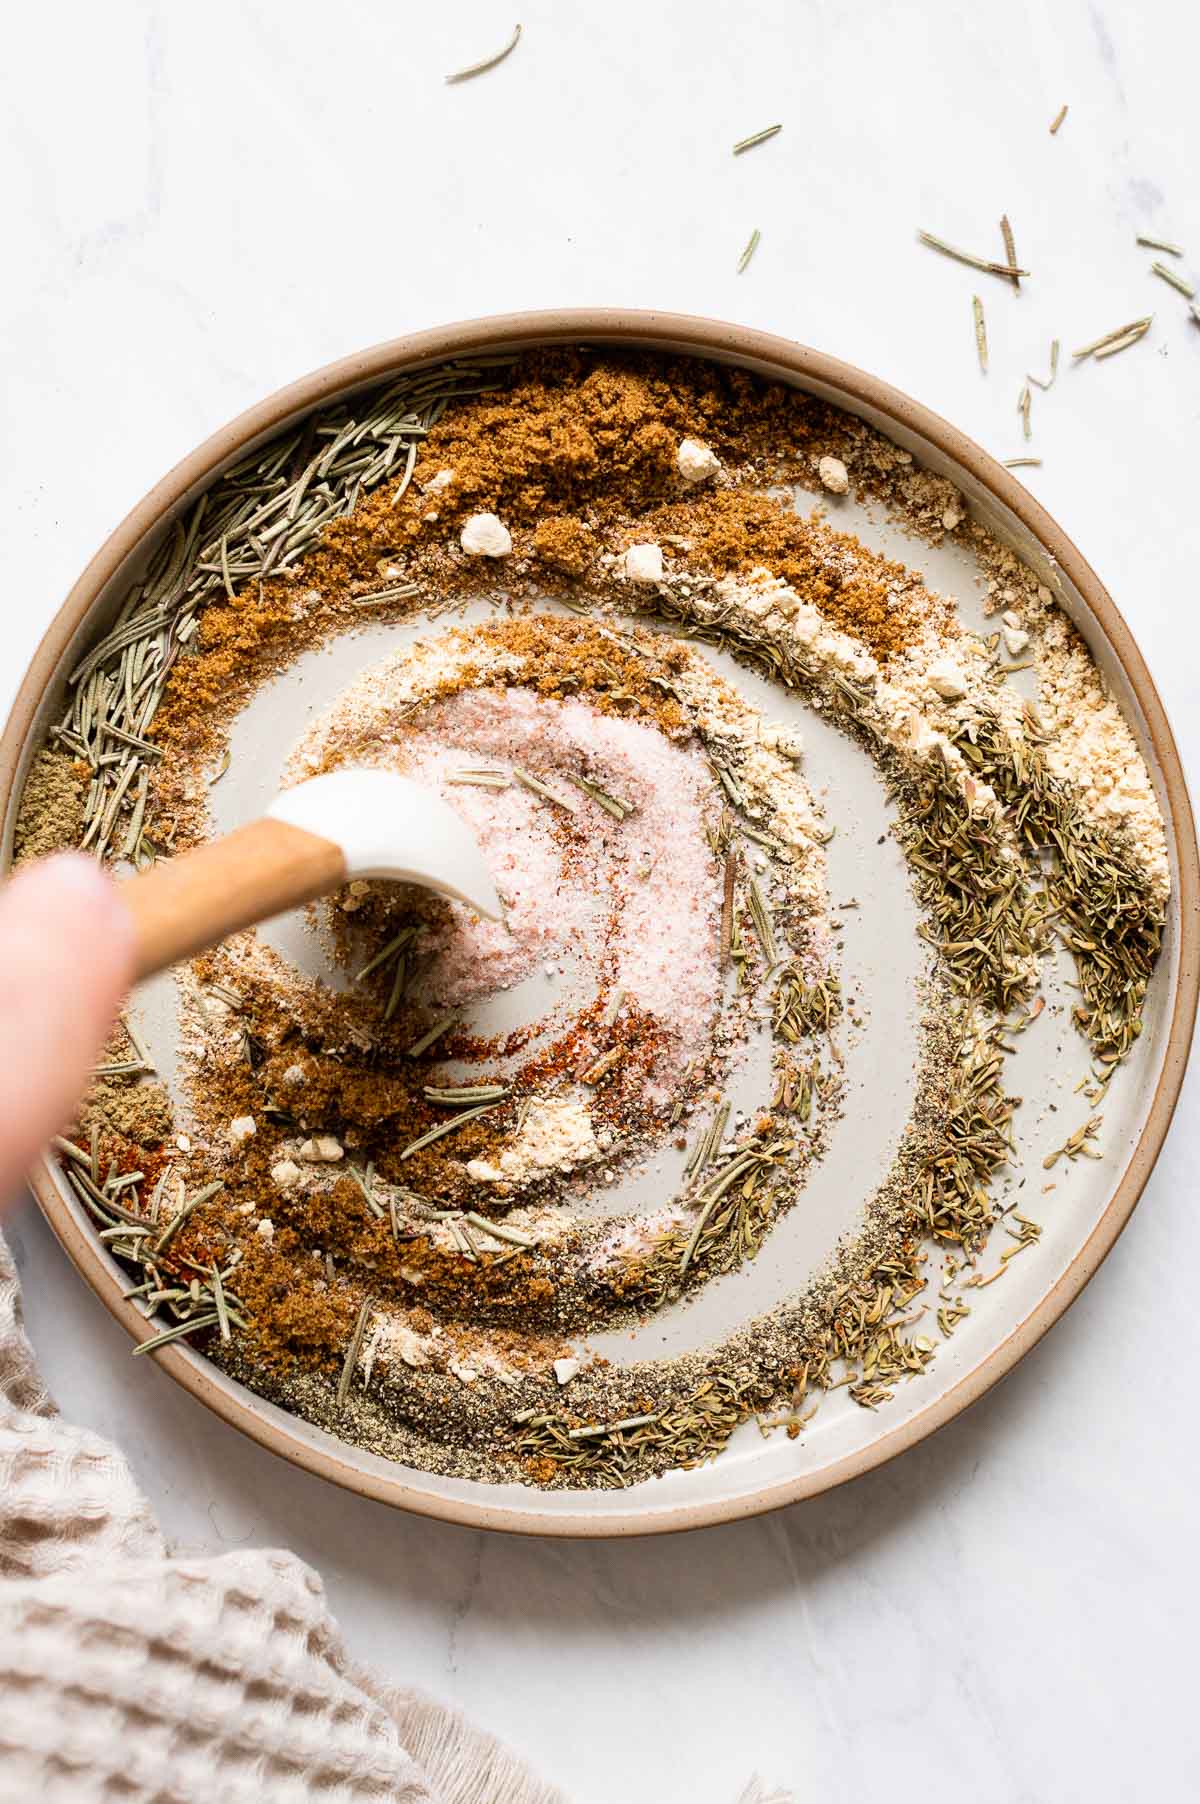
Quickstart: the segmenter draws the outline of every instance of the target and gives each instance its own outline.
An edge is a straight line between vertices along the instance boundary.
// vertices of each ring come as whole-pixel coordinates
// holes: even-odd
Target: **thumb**
[[[44,1141],[68,1119],[109,1030],[133,971],[133,925],[112,881],[88,858],[73,853],[28,866],[0,889],[0,1197],[6,1196],[27,1170]]]

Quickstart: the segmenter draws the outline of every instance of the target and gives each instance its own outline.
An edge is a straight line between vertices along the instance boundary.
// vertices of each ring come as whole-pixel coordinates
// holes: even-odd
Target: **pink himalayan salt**
[[[453,907],[453,932],[421,947],[435,956],[421,987],[439,1006],[456,1007],[518,982],[544,964],[570,959],[600,980],[603,968],[640,1008],[654,1015],[670,1037],[671,1050],[651,1091],[665,1099],[670,1080],[710,1034],[722,991],[718,952],[720,879],[704,835],[704,817],[715,805],[714,781],[698,748],[673,744],[654,727],[597,713],[584,702],[543,699],[524,688],[469,690],[432,706],[394,748],[395,760],[407,773],[434,784],[473,827],[507,909],[507,926],[480,921],[466,908]],[[515,784],[501,791],[447,783],[449,773],[480,768],[509,771],[517,763],[569,800],[588,833],[581,872],[569,877],[552,831],[556,804]],[[637,809],[620,823],[560,774],[565,770],[584,775]]]

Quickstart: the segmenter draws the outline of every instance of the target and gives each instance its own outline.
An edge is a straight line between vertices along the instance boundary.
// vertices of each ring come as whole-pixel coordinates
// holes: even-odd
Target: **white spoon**
[[[279,914],[357,878],[385,878],[426,887],[470,905],[489,919],[503,919],[503,908],[470,827],[445,801],[425,787],[399,775],[371,769],[345,769],[310,779],[280,794],[261,818],[217,840],[159,863],[121,883],[121,893],[133,916],[137,934],[137,979],[144,978],[214,945],[236,931]]]

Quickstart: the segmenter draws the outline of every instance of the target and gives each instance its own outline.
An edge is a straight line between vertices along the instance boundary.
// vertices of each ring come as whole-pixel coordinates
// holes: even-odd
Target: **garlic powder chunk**
[[[820,459],[818,465],[818,473],[821,483],[827,491],[840,495],[847,493],[849,486],[849,478],[845,464],[839,459],[828,454]]]
[[[331,1136],[317,1136],[303,1142],[300,1148],[300,1157],[310,1163],[333,1163],[341,1160],[344,1156],[344,1149],[338,1140]]]
[[[720,468],[720,461],[710,447],[701,441],[691,438],[686,438],[681,441],[676,454],[677,469],[684,482],[690,485],[700,485],[716,475]]]
[[[927,680],[930,687],[938,696],[947,701],[961,700],[967,693],[966,679],[960,667],[952,658],[942,658],[931,664],[927,672]]]
[[[496,559],[506,557],[512,552],[513,546],[510,532],[494,513],[482,513],[470,517],[461,529],[460,540],[463,551],[469,555],[487,557]]]
[[[641,584],[655,584],[662,581],[664,572],[663,555],[660,545],[653,543],[641,543],[629,546],[624,557],[624,573],[628,581]]]

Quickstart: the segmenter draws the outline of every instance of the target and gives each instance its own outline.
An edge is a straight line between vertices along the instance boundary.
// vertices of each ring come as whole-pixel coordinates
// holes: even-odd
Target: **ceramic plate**
[[[66,673],[107,627],[122,595],[177,516],[221,470],[315,407],[406,370],[458,356],[563,342],[636,346],[711,356],[796,385],[862,418],[957,485],[991,533],[1019,551],[1075,621],[1139,736],[1166,818],[1174,885],[1165,947],[1148,999],[1145,1031],[1105,1105],[1103,1160],[1065,1165],[1052,1196],[1042,1196],[1041,1158],[1080,1112],[1073,1091],[1088,1062],[1065,1009],[1048,1008],[1007,1068],[1006,1085],[1030,1099],[1016,1122],[1024,1160],[1000,1187],[1003,1201],[1037,1197],[1041,1244],[1012,1265],[1004,1283],[975,1293],[971,1313],[925,1373],[874,1413],[833,1392],[797,1442],[745,1425],[714,1464],[649,1481],[622,1492],[542,1492],[516,1484],[486,1485],[419,1473],[354,1448],[264,1402],[178,1343],[156,1356],[173,1376],[229,1422],[295,1462],[369,1496],[454,1521],[524,1532],[587,1535],[674,1530],[754,1513],[818,1492],[890,1458],[954,1416],[1016,1362],[1078,1294],[1128,1219],[1164,1137],[1182,1079],[1197,995],[1197,858],[1194,828],[1176,750],[1154,687],[1120,614],[1078,552],[1010,474],[952,428],[881,382],[805,348],[730,326],[664,315],[593,313],[518,316],[478,322],[379,347],[309,377],[242,416],[187,459],[136,508],[88,567],[56,618],[27,675],[0,748],[0,798],[10,851],[14,805],[28,760],[60,702]],[[844,918],[844,976],[871,1002],[863,1035],[847,1055],[847,1107],[798,1205],[777,1225],[758,1259],[630,1333],[597,1336],[586,1343],[616,1361],[703,1346],[797,1288],[823,1260],[884,1173],[908,1112],[916,1038],[913,985],[921,967],[915,908],[897,847],[883,836],[890,815],[878,777],[861,749],[795,700],[718,654],[710,655],[745,695],[776,717],[797,720],[806,744],[805,775],[840,827],[829,849],[830,897],[860,901]],[[417,622],[364,628],[304,657],[248,706],[233,728],[231,773],[212,795],[219,828],[247,818],[273,794],[283,759],[309,720],[360,671],[422,630]],[[930,587],[954,595],[967,625],[983,625],[977,568],[956,544],[933,549],[851,501],[839,506],[835,524],[922,570]],[[144,1339],[144,1318],[122,1299],[123,1279],[55,1168],[45,1163],[32,1179],[41,1205],[78,1269],[133,1335]],[[139,995],[142,1028],[163,1074],[172,1073],[175,1010],[169,979]],[[319,969],[314,939],[288,917],[266,930],[273,943],[310,969]],[[440,617],[434,630],[481,613],[471,605]],[[536,996],[514,996],[504,1006],[517,1013],[538,1007]],[[1062,995],[1067,972],[1050,970],[1047,996]],[[635,1182],[612,1205],[639,1201]]]

